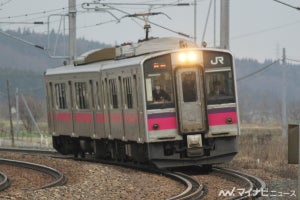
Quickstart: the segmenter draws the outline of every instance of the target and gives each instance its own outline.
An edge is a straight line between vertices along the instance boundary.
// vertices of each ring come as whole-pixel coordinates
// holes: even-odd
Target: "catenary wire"
[[[280,61],[279,59],[277,60],[276,60],[273,62],[258,70],[247,75],[237,79],[237,81],[240,81],[246,79],[255,75],[263,71],[264,71],[276,63]]]

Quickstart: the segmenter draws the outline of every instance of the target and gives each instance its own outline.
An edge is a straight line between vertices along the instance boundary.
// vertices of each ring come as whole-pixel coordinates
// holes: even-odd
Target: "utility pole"
[[[7,86],[8,102],[9,113],[10,125],[10,131],[11,135],[12,145],[14,148],[14,133],[13,129],[12,116],[11,109],[10,94],[10,84],[8,79],[7,81]]]
[[[286,138],[287,132],[287,110],[286,93],[286,52],[285,48],[283,48],[282,61],[282,137],[285,138]]]
[[[194,41],[196,44],[197,40],[197,2],[198,1],[194,0]]]
[[[76,11],[76,0],[69,0],[69,14],[68,12],[69,20],[69,63],[72,64],[76,57]]]
[[[19,129],[20,131],[19,126],[19,91],[17,87],[16,89],[16,118],[17,132],[17,139],[19,136],[19,131],[20,133]]]
[[[214,46],[212,47],[216,48],[216,0],[214,0]]]
[[[221,4],[220,22],[220,48],[223,49],[229,49],[229,10],[230,0],[220,0]]]

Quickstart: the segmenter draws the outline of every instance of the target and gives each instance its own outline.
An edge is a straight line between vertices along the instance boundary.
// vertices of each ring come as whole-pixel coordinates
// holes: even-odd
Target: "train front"
[[[237,152],[237,135],[239,134],[237,100],[235,85],[235,76],[233,56],[227,51],[208,49],[182,49],[162,54],[158,54],[145,60],[143,65],[146,107],[146,120],[148,144],[148,155],[150,160],[160,168],[169,167],[199,165],[210,166],[214,164],[227,162],[231,160]]]

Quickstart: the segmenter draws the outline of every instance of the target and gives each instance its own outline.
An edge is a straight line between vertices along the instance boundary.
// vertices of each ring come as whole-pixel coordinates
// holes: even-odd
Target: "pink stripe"
[[[232,119],[232,123],[230,124],[237,124],[237,117],[236,112],[226,112],[224,113],[218,113],[212,114],[208,114],[208,118],[209,126],[226,125],[228,125],[228,123],[226,123],[226,121],[229,117],[230,118]]]
[[[102,114],[96,114],[96,122],[99,123],[104,123],[104,115]]]
[[[148,129],[149,131],[156,130],[162,130],[173,129],[177,129],[177,122],[176,117],[167,117],[165,118],[156,118],[148,119]],[[155,124],[157,124],[159,125],[158,129],[153,129],[153,125]]]
[[[75,120],[76,122],[87,123],[91,123],[93,120],[92,114],[90,113],[75,113]]]
[[[110,116],[111,122],[114,123],[122,123],[122,117],[121,113],[111,113]]]
[[[70,122],[72,121],[72,117],[71,113],[55,113],[55,120],[57,121],[66,122]]]
[[[138,115],[133,113],[125,113],[124,120],[126,124],[138,124]]]

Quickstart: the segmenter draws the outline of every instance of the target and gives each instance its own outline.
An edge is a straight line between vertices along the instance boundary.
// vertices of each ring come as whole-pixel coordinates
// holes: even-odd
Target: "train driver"
[[[154,85],[154,88],[152,92],[153,100],[155,102],[165,102],[166,100],[169,101],[171,100],[170,96],[162,89],[159,81],[156,81]]]
[[[210,93],[209,96],[213,97],[216,96],[221,96],[226,95],[225,93],[221,88],[221,82],[219,81],[214,81],[213,84],[213,89]]]

